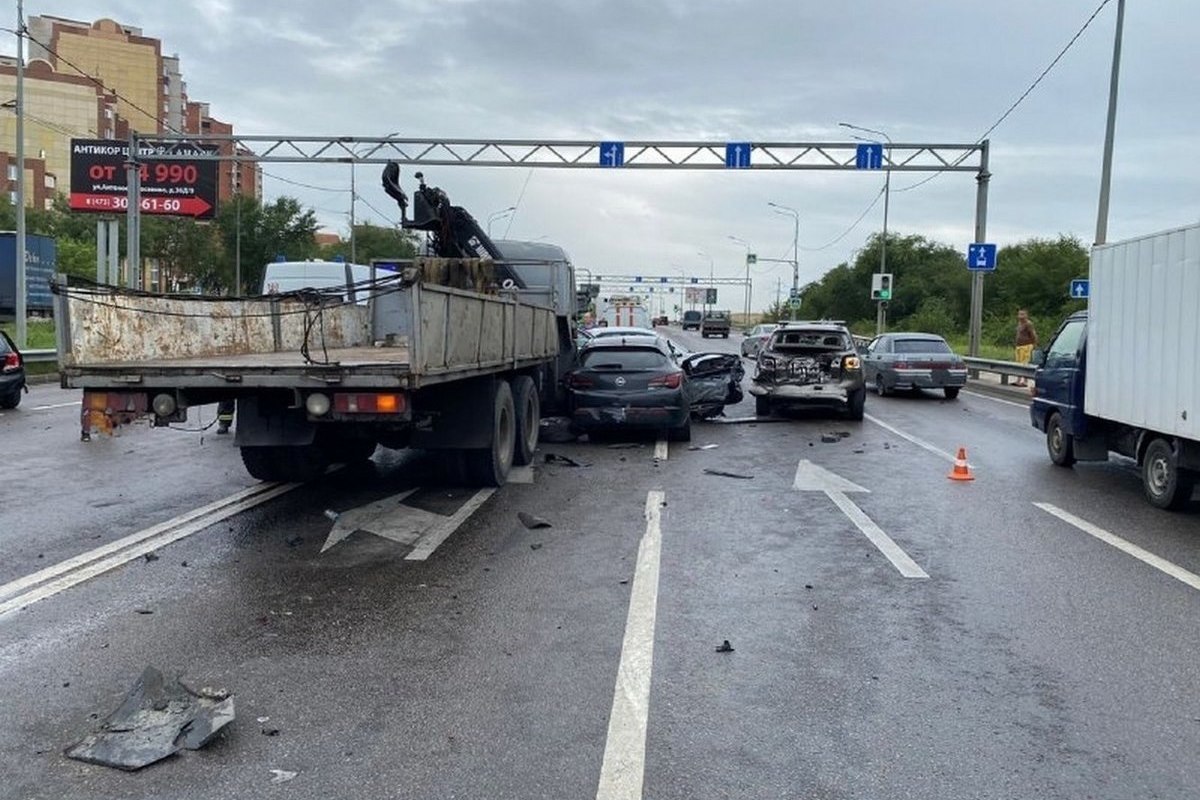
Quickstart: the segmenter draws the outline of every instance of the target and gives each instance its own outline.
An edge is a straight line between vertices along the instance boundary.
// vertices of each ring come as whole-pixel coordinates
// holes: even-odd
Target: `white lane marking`
[[[253,502],[246,506],[241,505],[284,485],[287,491],[296,488],[298,484],[261,483],[173,518],[61,562],[19,579],[13,581],[0,587],[0,597],[8,596],[22,591],[150,538],[191,522],[203,519],[231,506],[239,510],[258,504]],[[214,521],[225,518],[225,516],[215,517]],[[273,497],[284,492],[269,495]]]
[[[417,489],[410,489],[392,496],[338,513],[334,524],[320,552],[325,552],[358,530],[364,530],[375,535],[406,545],[412,545],[420,538],[421,534],[433,527],[444,516],[410,506],[402,506],[402,502],[414,493]]]
[[[507,482],[517,484],[534,484],[534,471],[532,465],[516,466],[511,468],[508,477]]]
[[[794,477],[793,488],[799,491],[846,492],[855,492],[870,493],[867,489],[826,469],[819,466],[806,459],[802,459],[799,463]]]
[[[476,510],[497,491],[494,487],[479,491],[465,502],[456,512],[437,527],[422,537],[416,544],[413,550],[406,556],[406,560],[425,560],[452,534],[465,523]]]
[[[864,418],[873,423],[918,446],[948,461],[953,464],[956,460],[956,456],[935,446],[928,442],[913,435],[907,433],[869,414],[864,414]]]
[[[1091,523],[1049,503],[1034,502],[1033,505],[1096,538],[1188,585],[1200,591],[1200,576],[1181,567]]]
[[[37,406],[31,407],[33,411],[49,410],[68,407],[77,406],[81,405],[81,401],[74,401],[72,402]]]
[[[158,536],[143,540],[138,544],[117,554],[82,567],[24,594],[15,597],[0,604],[0,616],[19,608],[25,607],[106,572],[132,560],[201,531],[220,521],[295,489],[299,484],[270,484],[266,491],[220,510],[167,531]]]
[[[827,495],[894,566],[906,578],[915,578],[926,579],[930,576],[918,565],[873,520],[842,492],[834,491],[826,491]]]
[[[1004,404],[1027,410],[1029,407],[1029,403],[1019,403],[982,393],[964,390],[962,394],[985,399],[995,402]]]
[[[641,800],[644,779],[645,751],[657,601],[661,544],[661,511],[666,495],[661,491],[649,491],[645,505],[646,529],[639,547],[607,736],[606,745],[596,798],[600,800]]]
[[[656,442],[654,454],[654,458],[658,460],[667,460],[669,453],[668,441],[660,439]]]

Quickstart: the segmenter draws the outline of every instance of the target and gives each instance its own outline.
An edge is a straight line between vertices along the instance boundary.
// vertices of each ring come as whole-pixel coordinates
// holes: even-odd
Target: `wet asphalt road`
[[[667,460],[655,462],[655,446],[542,445],[588,466],[538,465],[531,484],[511,484],[490,497],[424,561],[406,560],[411,548],[361,531],[320,553],[333,524],[325,515],[420,488],[403,502],[416,515],[451,515],[473,492],[429,484],[422,457],[380,452],[369,470],[344,470],[239,513],[175,542],[0,618],[0,797],[209,797],[606,798],[605,756],[631,597],[639,604],[646,574],[637,567],[649,492],[664,492],[641,797],[652,798],[1188,798],[1200,795],[1200,591],[1033,505],[1049,503],[1193,573],[1200,573],[1200,502],[1185,514],[1158,513],[1143,502],[1136,474],[1126,464],[1053,468],[1024,408],[970,393],[951,403],[931,394],[869,399],[863,424],[809,416],[772,423],[693,426],[693,449],[672,443]],[[0,413],[0,585],[252,487],[230,440],[207,433],[130,429],[118,438],[79,441],[74,393],[36,386],[17,411]],[[60,751],[99,724],[147,664],[234,692],[238,718],[209,746],[130,774],[67,760]],[[801,459],[870,491],[845,494],[929,575],[906,579],[826,493],[792,487]],[[945,454],[966,446],[976,481],[951,483]],[[739,340],[708,340],[672,331],[690,349],[731,350]],[[554,527],[528,531],[517,512],[541,515]],[[705,467],[754,476],[746,480],[704,474]],[[752,415],[750,397],[727,417]],[[271,769],[297,774],[275,785]],[[713,652],[727,638],[735,652]]]

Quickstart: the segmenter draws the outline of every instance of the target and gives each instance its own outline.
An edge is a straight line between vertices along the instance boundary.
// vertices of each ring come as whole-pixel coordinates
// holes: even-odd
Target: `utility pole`
[[[356,208],[356,187],[355,178],[356,172],[355,165],[352,161],[351,166],[351,196],[350,219],[350,264],[357,263],[356,256],[355,226],[356,222],[355,214]]]
[[[976,179],[977,183],[976,217],[975,224],[975,242],[986,242],[986,233],[988,188],[990,173],[988,169],[989,153],[989,140],[981,141],[980,164]],[[983,290],[984,272],[974,271],[972,279],[970,311],[969,356],[978,357],[981,341]]]
[[[777,213],[787,213],[792,215],[794,219],[794,226],[793,257],[792,261],[793,273],[789,307],[789,319],[796,320],[796,314],[794,301],[799,297],[799,255],[798,244],[799,214],[795,209],[768,201],[768,205],[775,209]]]
[[[26,232],[24,142],[24,98],[23,94],[24,64],[24,33],[23,0],[18,0],[17,8],[16,103],[16,156],[18,177],[17,184],[17,227],[15,249],[16,280],[15,284],[16,342],[18,349],[26,348],[27,340],[27,314]]]
[[[1116,25],[1110,83],[1110,90],[1105,139],[1095,244],[1106,243],[1109,203],[1113,145],[1115,130],[1116,112],[1118,92],[1120,59],[1122,41],[1125,0],[1118,0]]]

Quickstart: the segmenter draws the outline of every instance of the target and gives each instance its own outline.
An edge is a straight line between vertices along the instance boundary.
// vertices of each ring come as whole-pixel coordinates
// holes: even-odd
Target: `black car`
[[[697,310],[684,311],[681,322],[681,328],[685,331],[692,329],[700,330],[703,314]]]
[[[7,334],[0,330],[0,408],[14,409],[20,404],[22,390],[27,391],[23,357]]]
[[[579,352],[579,367],[569,374],[566,380],[574,426],[581,431],[601,431],[619,429],[665,430],[671,440],[690,441],[690,406],[685,393],[685,374],[662,339],[650,335],[595,338]]]

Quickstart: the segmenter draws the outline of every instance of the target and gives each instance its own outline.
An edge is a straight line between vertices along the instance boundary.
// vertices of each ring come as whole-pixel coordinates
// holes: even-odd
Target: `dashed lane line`
[[[1034,502],[1033,505],[1101,541],[1186,584],[1194,589],[1200,590],[1200,576],[1181,567],[1081,518],[1074,515],[1052,504],[1043,502]]]
[[[596,796],[597,800],[642,800],[646,739],[656,616],[662,531],[660,522],[666,493],[659,491],[649,491],[645,508],[646,528],[639,547],[611,712],[600,778]]]

